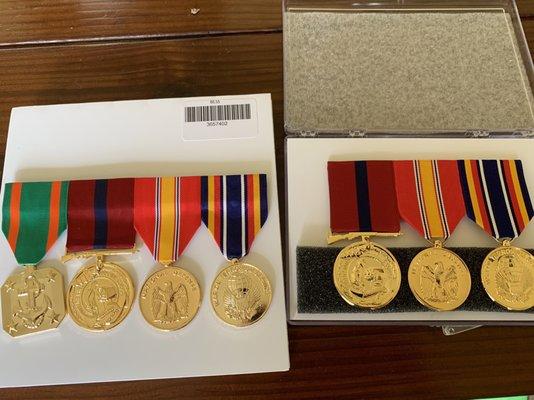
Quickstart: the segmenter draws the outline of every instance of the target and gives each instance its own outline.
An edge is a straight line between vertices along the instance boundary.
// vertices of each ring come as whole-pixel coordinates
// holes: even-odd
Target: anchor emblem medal
[[[488,295],[493,301],[510,310],[521,311],[534,307],[534,256],[525,250],[512,245],[512,241],[520,235],[534,215],[532,204],[525,178],[521,160],[460,160],[458,164],[463,190],[467,216],[487,233],[499,242],[500,246],[490,252],[483,262],[481,272],[482,283]]]
[[[443,243],[451,234],[465,215],[465,210],[456,160],[415,160],[411,161],[394,161],[398,206],[401,217],[422,236],[434,245],[418,253],[411,262],[408,271],[409,286],[417,300],[427,308],[438,311],[451,311],[461,306],[468,297],[471,287],[471,277],[468,267],[458,255],[443,247]]]
[[[67,294],[67,304],[70,316],[76,324],[90,331],[103,331],[112,329],[122,322],[129,313],[135,296],[134,286],[131,277],[125,269],[116,263],[105,260],[107,256],[132,254],[135,250],[135,231],[133,221],[134,178],[129,178],[115,179],[83,180],[69,182],[68,223],[67,253],[63,258],[64,262],[74,259],[96,258],[96,260],[81,268],[71,282]]]
[[[12,337],[16,337],[57,328],[66,314],[63,278],[59,271],[51,267],[36,267],[66,228],[66,218],[68,182],[48,182],[7,183],[4,188],[4,196],[2,208],[2,230],[19,264],[25,267],[23,271],[17,272],[8,277],[1,289],[3,329]]]
[[[394,299],[400,289],[401,281],[401,272],[397,260],[385,247],[370,241],[370,237],[394,237],[400,234],[400,219],[397,208],[392,161],[376,161],[332,161],[328,163],[328,170],[330,205],[330,221],[331,233],[328,239],[328,245],[343,240],[352,240],[359,237],[361,241],[349,245],[341,250],[336,259],[333,270],[333,280],[338,293],[348,304],[372,310],[384,307]]]
[[[256,236],[266,221],[268,213],[267,198],[267,178],[265,174],[245,174],[247,175],[203,176],[201,182],[202,221],[211,233],[223,255],[231,263],[218,273],[212,285],[210,295],[211,303],[216,315],[224,322],[235,327],[244,327],[254,324],[266,314],[272,300],[272,289],[266,274],[259,268],[241,260],[249,251]]]
[[[165,266],[149,276],[142,287],[139,301],[142,314],[147,322],[155,328],[165,331],[174,331],[182,328],[191,322],[197,313],[201,302],[201,291],[197,279],[189,272],[177,266],[173,265],[183,252],[201,224],[200,177],[159,177],[157,178],[137,178],[135,182],[134,211],[135,228],[156,260]]]

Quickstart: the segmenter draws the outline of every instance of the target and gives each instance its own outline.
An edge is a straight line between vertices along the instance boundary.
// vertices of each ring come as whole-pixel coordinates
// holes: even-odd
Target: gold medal
[[[1,295],[3,328],[12,338],[57,328],[66,314],[63,277],[59,271],[51,267],[35,268],[66,228],[67,200],[68,182],[54,181],[52,182],[18,182],[5,184],[2,208],[2,231],[8,242],[18,264],[24,266],[23,271],[18,271],[8,277],[1,289]]]
[[[211,290],[211,303],[216,314],[221,320],[230,325],[237,327],[244,327],[253,324],[261,319],[267,311],[270,305],[272,298],[272,291],[270,283],[264,272],[258,268],[249,264],[236,260],[231,260],[231,264],[219,272],[212,285]]]
[[[201,292],[200,287],[195,277],[190,273],[182,268],[171,266],[166,267],[153,273],[145,282],[141,290],[139,302],[142,314],[147,322],[155,328],[166,331],[174,331],[182,328],[191,322],[197,313],[199,309],[201,301]]]
[[[428,308],[439,311],[451,311],[457,308],[463,304],[469,295],[471,287],[471,279],[469,270],[463,260],[453,252],[442,247],[441,241],[436,241],[434,247],[426,249],[417,254],[410,264],[408,272],[408,280],[410,288],[419,302]]]
[[[66,313],[65,307],[63,278],[60,272],[53,268],[41,268],[37,269],[33,266],[27,266],[24,270],[11,275],[4,284],[1,291],[3,328],[10,335],[14,337],[35,333],[57,328],[63,319]]]
[[[112,329],[124,320],[129,313],[135,297],[133,282],[128,273],[120,266],[114,263],[103,261],[103,254],[98,254],[95,263],[84,267],[75,275],[69,287],[67,295],[67,305],[69,313],[75,323],[84,328],[91,331],[103,331]],[[70,253],[67,257],[72,256]]]
[[[333,278],[335,286],[342,298],[350,305],[371,309],[377,309],[385,306],[393,300],[399,291],[401,283],[401,272],[397,261],[389,251],[376,243],[370,242],[367,236],[362,236],[362,242],[352,244],[344,248],[337,257],[334,265]]]
[[[481,272],[482,282],[485,289],[491,299],[509,310],[520,311],[529,309],[534,306],[534,256],[525,250],[517,247],[512,246],[509,240],[505,240],[500,247],[493,250],[488,254],[483,262]]]

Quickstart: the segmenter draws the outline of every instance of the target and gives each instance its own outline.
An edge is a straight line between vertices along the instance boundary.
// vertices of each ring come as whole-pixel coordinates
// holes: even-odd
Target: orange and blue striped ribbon
[[[457,160],[467,216],[494,238],[515,238],[521,234],[534,215],[533,207],[525,179],[521,160]]]
[[[408,161],[394,161],[396,188],[399,212],[402,218],[428,240],[445,239],[449,237],[466,213],[463,200],[458,168],[456,160],[412,160]]]
[[[18,263],[22,265],[32,265],[37,264],[54,244],[67,226],[67,199],[69,182],[54,181],[50,182],[9,183],[5,184],[2,211],[2,230],[9,243]]]
[[[265,174],[248,174],[244,175],[210,176],[202,176],[201,182],[202,221],[212,234],[222,253],[228,260],[241,258],[247,254],[257,234],[266,221],[268,213],[267,198],[267,178]]]
[[[168,264],[176,261],[185,249],[200,225],[201,221],[200,216],[201,212],[200,193],[200,177],[158,177],[154,178],[135,178],[134,211],[134,223],[137,231],[157,261],[164,264]]]

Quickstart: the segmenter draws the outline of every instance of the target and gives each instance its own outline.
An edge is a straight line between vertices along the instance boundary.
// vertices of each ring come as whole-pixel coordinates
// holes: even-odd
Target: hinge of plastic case
[[[518,130],[514,131],[514,136],[518,136],[522,138],[529,138],[534,137],[534,130],[530,129],[525,129],[527,130]]]
[[[317,136],[317,132],[316,131],[308,130],[306,131],[302,131],[298,132],[298,135],[302,137],[315,137]]]
[[[366,137],[367,133],[365,130],[350,130],[347,132],[349,137],[357,138],[361,138]]]
[[[469,138],[486,138],[490,137],[490,132],[486,130],[468,130],[467,132],[466,130],[465,136]]]

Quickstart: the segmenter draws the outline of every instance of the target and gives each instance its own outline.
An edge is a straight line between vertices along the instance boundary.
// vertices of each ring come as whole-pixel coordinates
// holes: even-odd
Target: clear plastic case
[[[522,158],[530,189],[534,194],[534,163],[529,156],[534,150],[534,99],[533,95],[534,67],[514,0],[464,1],[342,1],[286,0],[284,6],[284,113],[286,135],[287,265],[288,316],[291,323],[399,323],[439,325],[510,324],[534,323],[534,313],[524,312],[519,313],[484,307],[446,313],[397,309],[391,312],[340,311],[333,306],[326,310],[310,306],[304,311],[299,308],[302,300],[299,285],[305,278],[297,264],[297,252],[300,248],[325,247],[328,228],[328,196],[326,165],[327,160],[442,158]],[[448,243],[448,247],[493,248],[496,242],[464,220]],[[389,248],[427,247],[425,242],[403,224],[404,235],[400,240],[382,242]],[[534,229],[530,225],[517,241],[518,245],[533,247]]]

